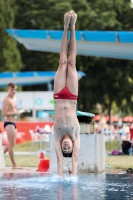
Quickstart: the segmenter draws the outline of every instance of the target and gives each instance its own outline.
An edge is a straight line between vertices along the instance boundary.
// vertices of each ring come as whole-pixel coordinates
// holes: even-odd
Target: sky
[[[132,6],[133,8],[133,0],[131,0]]]

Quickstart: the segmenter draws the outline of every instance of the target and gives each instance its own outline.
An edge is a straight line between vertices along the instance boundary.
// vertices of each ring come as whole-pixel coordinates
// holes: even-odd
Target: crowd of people
[[[95,131],[96,133],[100,133],[105,135],[106,139],[118,139],[119,141],[120,137],[123,141],[124,140],[130,141],[132,137],[131,131],[133,128],[132,123],[124,123],[120,122],[122,123],[116,122],[118,123],[113,123],[109,124],[106,120],[106,119],[103,115],[100,120],[95,123]]]

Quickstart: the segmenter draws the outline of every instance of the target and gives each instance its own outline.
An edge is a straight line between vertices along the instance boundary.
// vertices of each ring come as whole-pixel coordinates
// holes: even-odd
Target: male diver
[[[64,32],[63,37],[61,42],[60,55],[59,66],[55,76],[54,83],[54,88],[55,110],[54,132],[55,138],[55,148],[57,157],[58,173],[61,176],[63,176],[63,157],[72,157],[72,176],[76,176],[77,172],[78,162],[78,157],[80,146],[80,128],[78,120],[76,114],[76,110],[78,95],[78,78],[76,68],[76,47],[75,30],[75,26],[77,18],[77,14],[72,10],[64,15]],[[68,43],[68,31],[70,27],[70,40]]]

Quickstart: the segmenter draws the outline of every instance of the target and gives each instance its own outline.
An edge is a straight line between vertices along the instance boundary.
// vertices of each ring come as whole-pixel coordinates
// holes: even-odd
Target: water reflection
[[[107,200],[109,196],[112,200],[114,199],[121,200],[129,200],[133,199],[133,176],[131,173],[130,175],[124,174],[114,174],[116,175],[112,174],[114,175],[106,175],[106,198]]]
[[[0,181],[0,200],[31,200],[29,199],[36,200],[40,200],[44,199],[49,200],[79,200],[83,199],[88,200],[129,200],[133,199],[133,175],[121,174],[83,174],[79,175],[78,179],[74,180],[67,175],[64,180],[60,179],[57,175],[39,174],[12,174],[1,174]]]
[[[77,200],[79,199],[78,194],[78,189],[76,180],[69,177],[66,177],[63,181],[60,177],[56,175],[50,176],[41,173],[40,175],[36,174],[37,175],[29,174],[4,174],[0,179],[0,200],[2,199],[6,200],[29,199],[33,199],[39,200],[44,198],[45,199],[61,200],[68,199]]]
[[[76,184],[72,184],[70,188],[69,186],[69,189],[66,188],[63,183],[60,183],[58,186],[58,193],[57,197],[58,195],[58,200],[63,200],[67,198],[68,199],[75,200],[79,200],[79,195],[77,182]]]

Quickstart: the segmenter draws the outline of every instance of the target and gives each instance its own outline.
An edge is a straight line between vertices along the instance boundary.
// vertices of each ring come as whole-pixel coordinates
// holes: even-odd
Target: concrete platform
[[[1,173],[42,173],[35,170],[37,170],[37,168],[30,167],[28,168],[29,167],[24,167],[21,169],[12,169],[12,167],[6,167],[5,169],[1,169],[0,172]]]
[[[15,174],[24,173],[22,174],[27,173],[27,174],[30,173],[34,173],[32,174],[37,173],[45,173],[43,172],[37,172],[36,169],[38,168],[31,167],[27,168],[29,167],[23,167],[23,169],[17,169],[15,170],[10,167],[6,167],[4,170],[0,170],[0,174],[9,173],[17,173]],[[111,169],[107,169],[104,171],[100,173],[104,174],[127,174],[126,171],[127,170],[121,169],[113,169],[109,168]],[[79,173],[80,174],[79,172],[77,175],[77,177]],[[88,174],[87,172],[86,174]]]
[[[78,173],[100,173],[104,171],[105,169],[105,146],[104,135],[102,134],[80,134],[80,148],[78,162]],[[55,150],[54,145],[54,135],[51,134],[50,137],[50,172],[53,173],[57,173],[57,165],[54,164],[57,164],[57,159]],[[72,159],[70,158],[64,158],[63,160],[64,172],[68,172],[69,169],[72,169]]]

